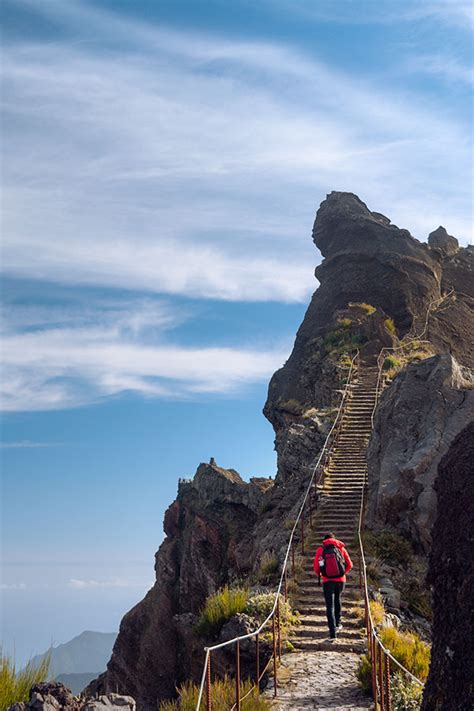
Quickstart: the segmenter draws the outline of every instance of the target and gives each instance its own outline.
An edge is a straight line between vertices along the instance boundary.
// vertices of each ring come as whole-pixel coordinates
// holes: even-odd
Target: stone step
[[[331,642],[326,640],[318,642],[315,641],[303,640],[292,641],[296,649],[307,652],[320,651],[327,651],[350,652],[361,654],[366,651],[366,645],[365,641],[359,642],[357,643],[354,641],[335,639],[337,640]]]
[[[309,628],[307,629],[299,625],[295,630],[295,634],[290,637],[293,644],[295,640],[301,641],[306,640],[312,640],[316,641],[328,638],[328,631],[327,620],[326,623],[321,625],[321,629]],[[345,628],[344,624],[342,629],[338,634],[338,639],[359,642],[363,640],[365,636],[365,630],[362,628],[357,629],[351,628]]]

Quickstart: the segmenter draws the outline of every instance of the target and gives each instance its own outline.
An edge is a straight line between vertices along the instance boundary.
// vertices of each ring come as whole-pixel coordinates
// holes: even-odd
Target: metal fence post
[[[375,704],[375,708],[377,708],[377,677],[376,675],[377,671],[376,648],[376,642],[374,634],[374,631],[371,627],[371,653],[372,679],[372,686],[373,696]]]
[[[391,688],[390,665],[390,659],[388,655],[385,655],[385,674],[386,696],[386,711],[392,711],[391,692]]]
[[[278,684],[277,679],[277,658],[276,645],[275,622],[275,614],[273,614],[272,621],[272,626],[273,648],[273,660],[274,682],[274,697],[277,697]]]
[[[240,643],[238,639],[236,642],[236,680],[235,678],[236,686],[236,706],[235,704],[236,711],[240,711],[241,704],[240,699],[240,689],[241,685],[240,674]]]
[[[380,700],[380,711],[385,711],[384,692],[384,657],[385,655],[381,645],[378,645],[379,651],[379,678]]]
[[[304,512],[303,510],[301,517],[300,522],[301,520],[301,550],[303,556],[305,554],[304,541]]]
[[[259,639],[259,635],[257,632],[256,637],[256,681],[257,695],[261,694],[260,693],[260,662]]]
[[[282,646],[281,641],[281,627],[280,606],[280,596],[281,595],[277,594],[277,612],[278,634],[278,656],[280,663],[281,661],[281,650]]]
[[[292,540],[291,548],[292,566],[292,576],[294,580],[295,574],[295,556],[294,547],[294,543]]]
[[[211,698],[211,652],[209,651],[207,666],[206,679],[206,711],[211,711],[212,707]]]

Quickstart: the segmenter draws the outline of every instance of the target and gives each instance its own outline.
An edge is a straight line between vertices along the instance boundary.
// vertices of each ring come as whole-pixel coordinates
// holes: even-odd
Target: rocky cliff
[[[192,631],[196,616],[206,597],[221,585],[244,579],[258,571],[263,554],[270,552],[281,563],[289,533],[281,522],[293,516],[335,413],[351,359],[358,347],[365,362],[374,362],[381,346],[396,346],[403,335],[423,331],[423,338],[429,338],[431,360],[401,371],[386,392],[377,417],[377,434],[371,450],[371,515],[374,523],[395,523],[429,547],[429,535],[425,534],[435,516],[434,473],[442,449],[447,449],[462,424],[472,400],[467,386],[470,377],[466,368],[474,366],[472,339],[474,321],[472,276],[474,260],[473,251],[461,248],[441,227],[430,236],[430,244],[421,243],[380,213],[372,212],[356,195],[332,192],[318,210],[312,236],[324,259],[316,271],[320,284],[311,301],[287,363],[272,377],[264,413],[274,426],[278,468],[275,480],[255,479],[246,484],[234,470],[223,469],[214,463],[200,465],[193,479],[180,483],[177,499],[166,512],[164,526],[166,537],[155,557],[156,583],[143,600],[123,618],[108,669],[91,687],[91,691],[117,691],[134,696],[139,709],[156,709],[156,700],[173,695],[177,682],[200,676],[204,641]],[[426,423],[416,423],[416,415],[396,424],[400,407],[407,414],[422,408]],[[396,425],[398,454],[393,451],[390,439]],[[406,480],[410,480],[410,495],[406,498]],[[437,303],[426,320],[430,304]]]
[[[433,546],[430,558],[428,581],[433,587],[433,600],[434,614],[432,660],[422,707],[423,711],[472,711],[474,700],[474,642],[472,632],[474,628],[474,595],[473,591],[474,573],[473,539],[474,501],[474,423],[470,423],[456,438],[440,463],[436,489],[438,497],[444,503],[440,507],[433,531]]]

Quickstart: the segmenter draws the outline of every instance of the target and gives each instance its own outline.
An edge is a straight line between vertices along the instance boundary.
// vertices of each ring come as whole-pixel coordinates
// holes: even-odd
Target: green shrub
[[[372,692],[372,670],[370,661],[367,655],[363,654],[360,658],[359,664],[356,672],[358,681],[360,686],[365,693],[370,695]]]
[[[420,711],[423,691],[421,686],[407,678],[401,673],[395,673],[391,679],[391,689],[392,705],[393,711]]]
[[[352,307],[357,307],[361,309],[366,312],[367,315],[371,315],[371,314],[375,313],[376,309],[374,306],[365,302],[361,302],[363,303],[350,303],[349,305]]]
[[[215,636],[220,630],[225,622],[234,615],[244,611],[249,597],[249,590],[242,588],[231,588],[225,586],[207,599],[195,629],[198,634],[206,636]]]
[[[393,355],[389,355],[385,357],[383,365],[383,370],[387,372],[389,371],[394,372],[401,367],[401,361]]]
[[[162,702],[159,707],[159,711],[195,711],[198,698],[199,688],[197,685],[187,682],[177,689],[178,696],[177,700]],[[211,695],[212,707],[219,710],[230,709],[235,702],[235,680],[226,676],[222,679],[213,681],[211,685]],[[270,701],[261,697],[256,690],[251,691],[247,698],[243,698],[251,689],[253,685],[253,681],[247,680],[241,684],[241,711],[268,711],[270,708]]]
[[[350,327],[353,322],[350,318],[338,318],[336,322],[338,325],[344,328],[346,328]]]
[[[379,626],[382,622],[385,616],[385,609],[382,601],[376,600],[370,600],[369,605],[372,618],[373,622],[375,626]]]
[[[366,547],[368,553],[377,556],[381,561],[396,565],[407,566],[413,559],[413,552],[411,544],[403,537],[389,530],[382,530],[375,533],[367,530],[364,534],[364,547]]]
[[[273,607],[275,599],[275,593],[259,593],[249,598],[245,608],[245,612],[258,620],[260,624],[267,618]],[[280,617],[282,628],[288,628],[292,625],[300,623],[299,616],[293,612],[292,608],[288,600],[286,602],[281,594],[280,596]]]
[[[396,335],[396,328],[394,322],[392,318],[387,318],[384,322],[385,327],[392,335]]]
[[[383,644],[403,666],[421,681],[425,681],[428,675],[430,660],[430,646],[426,643],[414,632],[402,632],[392,627],[381,629],[379,634]]]
[[[29,693],[32,685],[46,680],[49,672],[51,653],[47,653],[40,662],[35,666],[30,660],[22,671],[17,671],[15,663],[11,658],[7,656],[0,650],[0,710],[3,711],[13,704],[19,702],[26,702],[29,698]]]
[[[259,580],[264,580],[272,577],[278,573],[280,567],[278,558],[273,552],[265,551],[262,556],[260,563],[258,574]]]

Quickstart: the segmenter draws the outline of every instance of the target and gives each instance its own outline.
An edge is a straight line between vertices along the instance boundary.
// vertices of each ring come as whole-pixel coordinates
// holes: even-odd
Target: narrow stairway
[[[366,454],[371,431],[371,417],[375,403],[377,375],[377,367],[360,367],[357,378],[350,389],[339,432],[325,475],[313,529],[308,532],[303,560],[303,572],[294,600],[301,617],[301,623],[291,641],[300,654],[285,655],[283,663],[287,668],[288,683],[281,687],[274,708],[280,710],[306,708],[340,710],[372,708],[372,702],[358,689],[355,674],[359,656],[366,648],[365,631],[361,621],[363,602],[359,585],[359,564],[357,535],[360,509],[367,470]],[[329,636],[323,594],[313,570],[313,560],[316,548],[321,543],[323,534],[329,531],[344,542],[354,563],[354,568],[349,575],[342,598],[342,628],[336,641],[329,641]],[[333,689],[338,678],[342,681]]]

